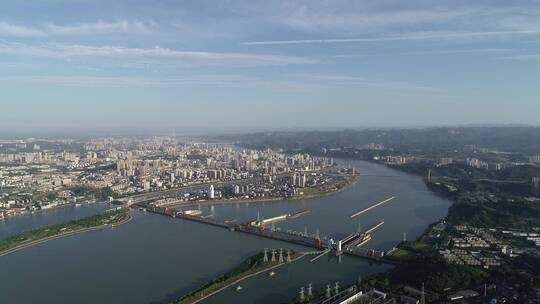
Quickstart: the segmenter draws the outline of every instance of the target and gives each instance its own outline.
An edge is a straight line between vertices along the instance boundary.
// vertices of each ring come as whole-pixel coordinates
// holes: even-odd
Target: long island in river
[[[30,247],[0,258],[0,303],[128,303],[169,303],[198,288],[203,284],[229,271],[247,258],[266,248],[278,250],[282,248],[303,252],[310,248],[252,235],[234,232],[222,228],[152,213],[132,210],[130,223],[111,229],[99,230],[57,239]],[[267,219],[284,214],[293,214],[306,210],[311,211],[296,218],[272,223],[282,231],[317,233],[328,238],[340,239],[359,229],[369,228],[384,220],[384,224],[375,231],[366,246],[388,251],[405,237],[413,239],[421,234],[428,225],[444,217],[450,202],[428,191],[421,178],[376,164],[359,161],[349,161],[340,164],[358,168],[361,173],[356,182],[335,195],[326,196],[305,200],[285,200],[252,204],[242,202],[218,205],[203,205],[196,208],[204,216],[220,222],[248,223],[263,218]],[[242,282],[242,291],[235,291],[235,285],[208,299],[203,303],[276,303],[288,301],[296,295],[300,287],[310,284],[315,288],[321,288],[336,281],[346,283],[387,269],[392,266],[344,255],[339,259],[329,255],[311,262],[308,257],[279,268],[274,276],[263,275],[251,277]],[[394,200],[353,218],[353,214],[393,195]],[[4,225],[16,224],[17,217]]]
[[[130,218],[127,208],[119,207],[101,214],[97,214],[83,219],[68,221],[70,222],[45,227],[20,233],[7,238],[0,241],[0,257],[32,246],[59,238],[69,236],[80,233],[92,231],[126,223]]]

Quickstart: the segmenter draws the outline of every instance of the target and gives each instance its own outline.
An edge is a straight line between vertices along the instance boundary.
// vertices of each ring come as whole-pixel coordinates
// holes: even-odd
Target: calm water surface
[[[0,220],[0,239],[3,239],[18,233],[39,228],[46,226],[63,223],[72,220],[83,218],[100,213],[112,207],[106,203],[97,203],[87,204],[85,203],[78,207],[74,206],[71,206],[36,212],[32,214],[27,214],[13,217],[9,217],[3,220]]]
[[[228,271],[247,257],[265,248],[280,248],[305,249],[285,243],[237,233],[214,227],[148,213],[132,211],[133,219],[130,223],[111,229],[86,233],[41,244],[0,258],[0,303],[164,303],[189,291],[219,274]],[[216,219],[244,222],[256,218],[257,214],[266,217],[308,209],[312,212],[297,219],[279,223],[275,227],[313,233],[318,228],[322,236],[341,237],[360,228],[368,228],[382,220],[386,223],[373,234],[373,240],[365,246],[380,249],[390,249],[403,238],[403,232],[410,239],[416,238],[431,223],[445,216],[450,203],[428,191],[420,178],[379,165],[358,161],[347,161],[362,171],[358,182],[337,195],[302,201],[287,201],[253,204],[232,204],[201,207],[205,214],[212,214]],[[233,287],[206,301],[210,303],[273,303],[289,300],[297,294],[300,287],[312,282],[316,289],[337,281],[344,283],[355,281],[358,277],[385,270],[388,266],[373,264],[354,257],[343,257],[340,264],[336,259],[323,258],[311,264],[305,259],[278,269],[275,276],[260,275],[242,282],[243,290],[235,293]],[[397,198],[353,220],[348,215],[391,196]],[[3,222],[1,228],[19,225],[12,222]]]

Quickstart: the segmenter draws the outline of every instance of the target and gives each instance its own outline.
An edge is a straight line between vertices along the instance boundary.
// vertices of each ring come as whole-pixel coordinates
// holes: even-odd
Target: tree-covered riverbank
[[[53,239],[78,233],[104,228],[111,225],[126,223],[129,219],[129,209],[120,209],[99,214],[78,220],[76,220],[61,224],[49,226],[21,233],[2,240],[0,240],[0,256],[8,254],[21,249]]]

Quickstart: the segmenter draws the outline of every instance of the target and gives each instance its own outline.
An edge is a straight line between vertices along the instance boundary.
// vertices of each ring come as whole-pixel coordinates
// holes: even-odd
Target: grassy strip
[[[300,190],[299,191],[303,192],[303,195],[320,195],[326,193],[314,187],[310,187],[308,188],[303,188]]]
[[[248,276],[274,267],[280,264],[279,262],[264,262],[264,253],[259,253],[248,258],[237,267],[231,271],[220,276],[196,290],[191,292],[172,303],[177,304],[187,304],[196,302],[208,295],[240,279]],[[291,258],[294,260],[302,254],[295,252],[291,252]]]
[[[429,255],[435,255],[436,251],[433,245],[420,241],[408,241],[400,243],[397,247],[398,249],[386,256],[387,259],[403,262],[412,260],[422,256]]]
[[[38,243],[42,240],[48,239],[67,234],[73,234],[74,232],[117,223],[127,220],[128,216],[128,209],[122,209],[91,216],[86,218],[65,223],[46,227],[21,233],[2,240],[0,240],[0,257],[4,253],[10,251],[19,247],[23,247],[33,243]]]

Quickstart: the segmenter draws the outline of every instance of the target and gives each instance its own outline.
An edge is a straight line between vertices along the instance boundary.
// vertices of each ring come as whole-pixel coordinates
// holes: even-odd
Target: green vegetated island
[[[129,210],[126,208],[122,208],[110,211],[85,218],[71,221],[66,223],[49,226],[21,233],[7,238],[0,241],[0,256],[8,254],[24,248],[50,240],[61,237],[108,227],[112,225],[126,223],[129,219]]]
[[[234,285],[247,278],[270,270],[285,264],[285,261],[279,262],[278,260],[272,261],[268,255],[268,261],[265,261],[264,257],[264,253],[261,252],[250,257],[243,261],[240,265],[229,272],[219,276],[201,287],[183,296],[179,299],[173,302],[175,304],[188,304],[197,303],[229,287]],[[291,251],[291,261],[295,261],[304,255],[299,252]]]

